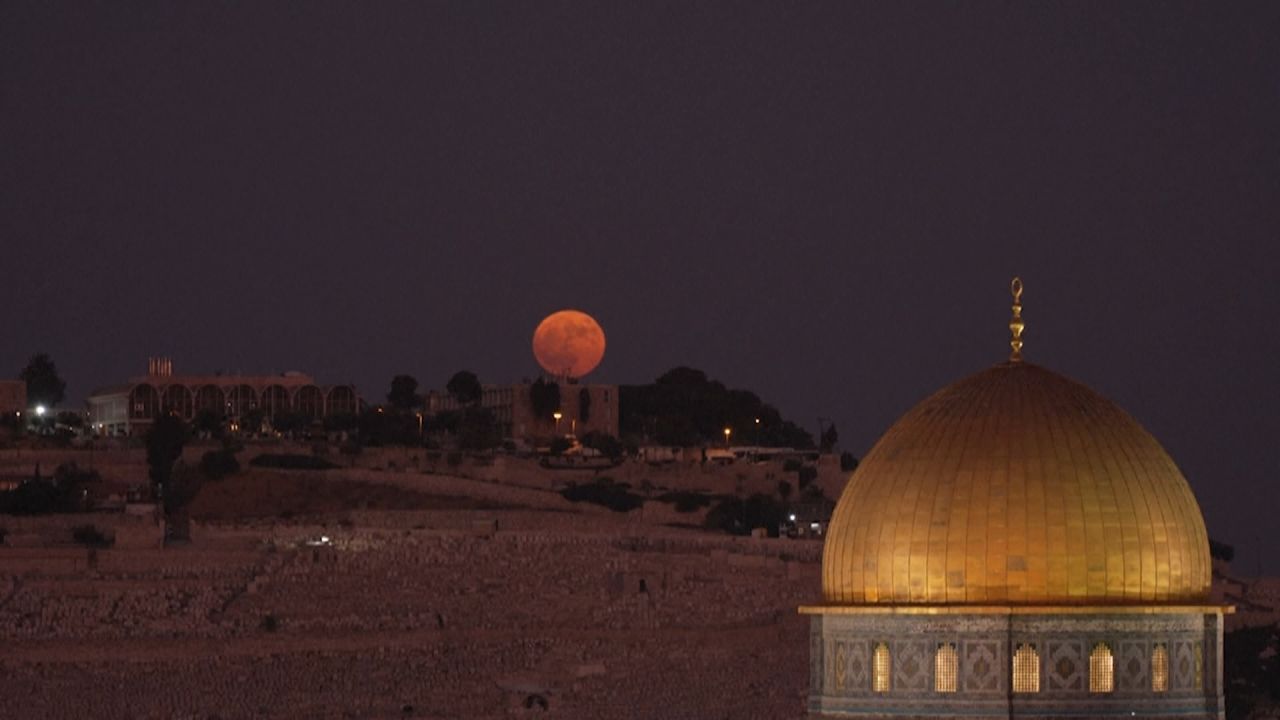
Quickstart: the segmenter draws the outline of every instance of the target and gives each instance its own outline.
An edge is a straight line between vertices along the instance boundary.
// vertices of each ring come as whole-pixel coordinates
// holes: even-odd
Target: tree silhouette
[[[55,406],[64,399],[66,383],[59,375],[55,364],[47,353],[41,352],[32,356],[20,375],[20,379],[26,383],[28,402],[33,405]]]
[[[545,420],[550,420],[555,412],[560,409],[560,389],[558,384],[554,382],[547,382],[540,378],[532,384],[530,391],[531,404],[535,417]]]
[[[171,481],[174,464],[180,457],[187,438],[187,426],[179,417],[165,414],[156,419],[146,437],[146,452],[149,477],[154,488],[162,495],[165,486]]]
[[[396,375],[392,380],[390,390],[387,395],[387,400],[394,408],[404,411],[409,411],[420,405],[422,399],[417,393],[419,382],[410,375]]]
[[[482,397],[482,386],[478,378],[473,372],[463,370],[457,372],[451,377],[446,386],[446,390],[460,406],[472,405],[480,401]]]
[[[824,453],[830,453],[838,441],[838,433],[833,422],[822,433],[820,439],[820,450]]]

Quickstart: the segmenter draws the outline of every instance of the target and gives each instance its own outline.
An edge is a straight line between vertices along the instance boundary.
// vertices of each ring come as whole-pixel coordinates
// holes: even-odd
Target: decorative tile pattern
[[[1187,641],[1179,641],[1173,644],[1173,687],[1178,690],[1190,690],[1195,688],[1195,676],[1196,664],[1193,656],[1194,652],[1193,642]]]
[[[1118,644],[1118,650],[1116,654],[1116,673],[1119,691],[1150,691],[1151,685],[1149,670],[1149,643],[1136,641],[1123,641]]]
[[[1000,645],[994,641],[966,641],[964,645],[964,659],[962,663],[962,673],[964,677],[964,690],[968,692],[997,691],[1002,687],[1001,679],[1006,671],[1001,661]]]
[[[1055,640],[1046,643],[1046,651],[1048,674],[1047,689],[1051,691],[1083,691],[1085,687],[1084,674],[1087,665],[1085,658],[1083,641]]]
[[[929,644],[919,641],[895,642],[894,675],[893,688],[900,691],[926,690],[931,687],[932,652]]]

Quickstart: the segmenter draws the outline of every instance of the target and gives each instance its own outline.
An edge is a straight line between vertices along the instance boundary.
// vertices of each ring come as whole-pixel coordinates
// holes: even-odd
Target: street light
[[[43,417],[46,413],[46,407],[43,405],[37,405],[35,409],[36,413],[38,417]]]
[[[729,447],[729,443],[732,432],[731,428],[725,427],[723,431],[725,439],[725,444],[726,448]]]
[[[561,412],[558,410],[553,413],[553,417],[555,421],[555,431],[558,436],[559,434],[559,423],[563,416]]]

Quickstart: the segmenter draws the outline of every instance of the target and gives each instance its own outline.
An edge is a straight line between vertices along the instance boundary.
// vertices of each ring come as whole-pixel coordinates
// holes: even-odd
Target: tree
[[[820,439],[820,451],[823,453],[830,453],[838,441],[838,433],[835,424],[831,423],[821,434]]]
[[[557,456],[561,455],[567,451],[572,447],[572,443],[567,437],[557,436],[550,441],[549,452],[552,455]]]
[[[545,420],[551,420],[554,413],[560,409],[560,389],[558,384],[554,382],[547,382],[540,378],[532,384],[530,391],[531,404],[535,417]]]
[[[1209,538],[1209,545],[1211,558],[1230,563],[1234,558],[1235,551],[1232,545]]]
[[[154,488],[162,497],[165,486],[171,481],[174,464],[180,457],[187,438],[188,429],[181,419],[172,415],[162,415],[156,419],[146,437],[146,451],[149,477]]]
[[[468,406],[479,402],[482,397],[482,386],[476,375],[469,371],[463,370],[455,373],[446,384],[446,389],[450,396],[461,406]]]
[[[592,431],[586,434],[581,441],[583,446],[594,449],[612,460],[622,457],[625,452],[625,448],[621,442],[613,436],[606,433]]]
[[[196,416],[193,422],[194,429],[201,434],[217,439],[221,439],[225,433],[225,427],[223,416],[216,411],[208,409],[202,409]]]
[[[459,449],[474,451],[491,449],[497,446],[501,441],[500,430],[492,411],[484,408],[468,408],[462,413],[459,423],[457,439]]]
[[[241,417],[239,423],[240,433],[251,436],[255,436],[261,433],[266,414],[260,408],[254,408],[245,412]]]
[[[578,421],[584,425],[589,422],[591,409],[591,396],[588,388],[582,387],[579,392],[578,397],[579,412],[578,413]]]
[[[156,419],[146,437],[146,446],[149,475],[155,495],[161,500],[166,520],[166,540],[189,541],[189,517],[186,512],[186,507],[198,489],[197,481],[187,475],[176,481],[174,474],[174,464],[180,457],[188,435],[188,428],[181,419],[173,415],[164,414]]]
[[[293,411],[282,411],[275,414],[271,419],[272,428],[279,433],[291,435],[305,431],[312,423],[312,418],[309,414]]]
[[[860,461],[851,453],[847,451],[841,453],[840,458],[840,467],[842,472],[853,472],[857,467]]]
[[[390,405],[399,411],[410,411],[421,405],[422,399],[417,392],[419,384],[416,379],[408,375],[396,375],[392,380],[390,390],[387,395],[387,399]]]
[[[779,496],[785,504],[787,502],[792,492],[792,485],[787,481],[784,480],[779,482],[777,490]]]
[[[20,375],[20,379],[26,383],[28,402],[33,405],[55,406],[64,399],[66,383],[59,375],[55,364],[47,353],[41,352],[32,356]]]

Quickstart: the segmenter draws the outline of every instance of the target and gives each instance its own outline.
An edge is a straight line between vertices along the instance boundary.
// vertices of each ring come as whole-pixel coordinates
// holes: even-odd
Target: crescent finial
[[[1023,283],[1019,276],[1012,279],[1010,286],[1010,291],[1013,298],[1012,315],[1009,325],[1011,336],[1010,345],[1011,349],[1010,362],[1022,362],[1022,335],[1025,325],[1021,316],[1022,307],[1021,298],[1023,291]]]

